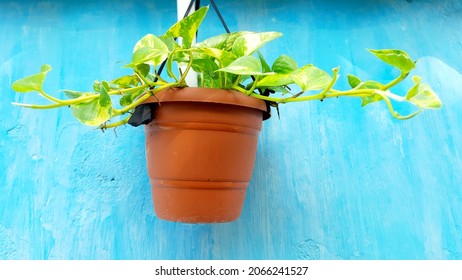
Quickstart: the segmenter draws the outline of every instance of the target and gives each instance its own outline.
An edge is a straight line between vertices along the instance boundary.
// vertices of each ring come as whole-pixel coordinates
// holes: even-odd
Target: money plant
[[[270,64],[259,51],[263,45],[283,35],[278,32],[256,32],[242,31],[227,33],[212,37],[197,43],[192,43],[197,31],[209,8],[202,7],[169,28],[165,34],[158,36],[149,34],[140,39],[134,46],[131,61],[123,67],[130,69],[130,74],[115,78],[110,81],[95,81],[91,90],[61,90],[59,96],[68,96],[64,99],[54,96],[43,89],[43,84],[47,74],[52,69],[50,65],[43,65],[38,73],[15,81],[12,85],[14,91],[23,93],[36,92],[49,100],[50,104],[34,104],[14,103],[14,105],[36,109],[51,109],[69,106],[74,117],[83,124],[104,129],[126,124],[136,108],[150,97],[165,89],[188,87],[186,76],[192,70],[198,74],[198,87],[228,89],[262,100],[273,106],[284,103],[318,100],[341,97],[356,97],[361,99],[364,106],[374,102],[385,102],[392,116],[398,119],[408,119],[427,109],[438,109],[443,105],[429,85],[422,83],[419,76],[412,76],[413,84],[406,94],[398,95],[393,92],[397,85],[407,78],[415,67],[416,61],[410,58],[405,51],[393,49],[367,50],[373,55],[387,64],[399,70],[397,77],[387,83],[371,80],[364,81],[351,74],[346,75],[350,88],[342,90],[335,87],[339,74],[339,68],[333,68],[330,74],[311,64],[301,66],[290,56],[283,54],[278,57]],[[410,103],[416,108],[412,114],[402,115],[393,108],[396,102]]]

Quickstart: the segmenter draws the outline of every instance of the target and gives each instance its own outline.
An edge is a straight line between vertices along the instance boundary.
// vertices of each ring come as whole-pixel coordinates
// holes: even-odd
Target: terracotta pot
[[[146,149],[148,172],[150,179],[156,217],[167,220],[190,223],[208,223],[229,222],[237,219],[240,215],[248,184],[251,178],[256,154],[257,140],[262,127],[263,114],[266,110],[266,104],[262,101],[234,91],[200,88],[166,89],[147,101],[155,106],[153,121],[145,126],[146,136]]]

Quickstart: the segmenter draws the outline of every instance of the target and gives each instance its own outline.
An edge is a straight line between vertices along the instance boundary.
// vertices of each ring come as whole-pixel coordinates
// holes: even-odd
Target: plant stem
[[[50,95],[49,95],[42,90],[40,90],[39,93],[45,97],[45,98],[57,103],[62,103],[65,101],[54,97]]]
[[[139,71],[135,69],[134,71],[136,76],[141,80],[141,82],[147,85],[151,86],[151,82],[141,75],[141,73],[139,73]]]
[[[337,81],[339,68],[337,67],[332,70],[333,72],[333,77],[331,81],[330,82],[327,87],[318,94],[320,96],[320,100],[322,100],[326,97],[327,93],[331,90],[336,82]]]
[[[91,95],[79,97],[74,99],[66,100],[59,100],[62,102],[46,105],[42,105],[28,104],[18,103],[12,102],[13,105],[18,106],[29,108],[38,109],[48,109],[57,108],[65,106],[69,106],[74,104],[83,102],[90,101],[99,97],[99,94],[93,94],[95,95]]]
[[[192,52],[189,52],[190,58],[190,59],[184,72],[181,76],[180,78],[179,85],[182,86],[187,86],[187,84],[185,82],[186,77],[191,68],[193,60],[192,57]],[[180,72],[181,74],[181,71]]]
[[[384,91],[391,88],[392,87],[396,85],[405,79],[409,74],[410,73],[401,72],[399,76],[387,84],[381,87],[381,90],[385,90]]]
[[[156,70],[154,70],[154,74],[158,81],[162,82],[163,83],[167,83],[167,81],[166,81],[158,74]]]
[[[382,94],[380,94],[385,102],[386,102],[387,106],[388,109],[393,116],[394,117],[397,119],[402,120],[406,120],[411,118],[423,111],[420,109],[417,111],[413,113],[408,115],[402,116],[400,114],[395,111],[389,98],[386,96]]]
[[[167,59],[167,71],[168,75],[174,79],[176,81],[174,82],[179,82],[179,80],[177,76],[173,73],[172,68],[173,55],[175,52],[176,51],[172,51],[169,55]]]
[[[126,106],[120,109],[117,109],[113,108],[113,116],[122,115],[133,109],[142,103],[150,97],[158,92],[168,88],[176,87],[180,86],[179,85],[178,81],[177,83],[169,83],[151,90],[147,91],[143,94],[135,101],[129,105]]]
[[[341,91],[337,90],[324,93],[323,92],[316,94],[307,96],[295,97],[284,97],[286,98],[276,97],[264,96],[256,93],[252,93],[248,94],[248,91],[238,86],[233,85],[231,88],[240,92],[256,98],[272,102],[281,103],[297,102],[304,101],[321,100],[325,98],[330,98],[346,96],[363,97],[374,95],[376,90],[372,89],[351,90],[345,91]]]
[[[93,100],[99,98],[100,94],[95,94],[91,95],[87,95],[72,99],[66,100],[59,100],[59,102],[51,104],[43,105],[32,104],[28,104],[12,102],[13,105],[27,108],[38,109],[50,109],[73,105],[79,103]],[[144,89],[148,87],[148,85],[141,85],[136,87],[117,90],[112,90],[108,92],[109,95],[120,94],[132,92]]]
[[[99,127],[99,128],[104,130],[105,129],[112,128],[123,125],[127,124],[131,117],[131,115],[126,118],[122,120],[112,123],[108,124],[104,124]]]
[[[256,95],[260,96],[260,94],[258,94],[254,93],[255,87],[256,89],[257,84],[260,79],[260,76],[256,76],[250,89],[244,92],[246,94],[250,96],[252,96]],[[234,86],[235,85],[231,86],[234,87]]]
[[[236,88],[239,84],[241,77],[241,75],[239,75],[236,77],[236,81],[233,83],[232,87],[236,86]]]
[[[120,89],[115,90],[111,90],[107,93],[110,95],[121,93],[123,94],[124,93],[134,92],[140,90],[147,88],[148,85],[144,84],[142,85],[130,88]]]

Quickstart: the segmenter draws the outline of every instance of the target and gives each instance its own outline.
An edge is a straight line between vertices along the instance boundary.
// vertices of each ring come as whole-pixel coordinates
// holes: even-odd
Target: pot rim
[[[234,105],[252,108],[262,111],[265,115],[267,112],[267,106],[265,101],[252,97],[246,95],[238,91],[221,89],[194,87],[186,87],[184,88],[176,88],[166,89],[159,92],[154,96],[149,97],[143,104],[159,103],[166,102],[203,102],[223,104]]]

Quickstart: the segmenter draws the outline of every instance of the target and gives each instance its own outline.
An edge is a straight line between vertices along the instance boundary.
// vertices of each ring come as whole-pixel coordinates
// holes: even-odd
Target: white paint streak
[[[177,19],[180,20],[184,17],[190,2],[192,2],[189,0],[177,0]],[[191,87],[197,87],[198,83],[198,78],[197,73],[196,73],[192,70],[190,70],[187,75],[185,80],[187,84]],[[192,14],[195,10],[195,6],[193,5],[188,15]],[[184,73],[186,66],[182,66],[180,67]],[[196,38],[194,38],[191,44],[195,44],[196,40]],[[181,45],[181,39],[183,38],[179,38],[179,42]]]

